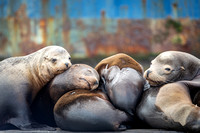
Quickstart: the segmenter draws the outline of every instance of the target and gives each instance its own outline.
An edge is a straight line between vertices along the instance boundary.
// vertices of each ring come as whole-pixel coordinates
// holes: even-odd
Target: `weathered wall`
[[[110,54],[118,52],[135,53],[139,53],[160,52],[166,50],[180,50],[195,53],[200,53],[200,0],[0,0],[0,56],[11,56],[27,54],[48,45],[59,45],[65,47],[73,56],[94,56],[100,54]]]

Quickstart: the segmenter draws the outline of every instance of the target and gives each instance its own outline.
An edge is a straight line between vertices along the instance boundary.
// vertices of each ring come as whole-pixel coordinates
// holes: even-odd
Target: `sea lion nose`
[[[69,65],[69,63],[65,63],[66,67],[70,66]]]
[[[95,80],[94,85],[98,85],[99,83],[100,82],[96,81]]]
[[[149,75],[152,71],[151,70],[147,70],[147,72],[146,76],[149,77]]]

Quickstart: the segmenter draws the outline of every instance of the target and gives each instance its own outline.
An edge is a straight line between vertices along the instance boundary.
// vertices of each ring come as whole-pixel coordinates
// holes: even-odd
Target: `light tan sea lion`
[[[189,131],[198,132],[200,131],[200,107],[194,104],[192,100],[193,100],[195,96],[193,93],[198,94],[196,93],[200,91],[200,75],[196,77],[193,80],[189,81],[184,80],[173,83],[171,83],[167,84],[160,88],[158,95],[157,95],[155,104],[167,117],[171,118],[175,122],[179,123],[182,127]]]
[[[37,94],[45,84],[51,80],[55,76],[63,72],[68,69],[71,65],[70,56],[68,52],[64,48],[57,46],[49,46],[44,48],[26,56],[16,57],[12,57],[4,60],[0,62],[0,92],[1,90],[0,97],[0,125],[7,124],[11,124],[17,127],[22,130],[29,130],[33,128],[38,129],[42,129],[43,127],[34,124],[32,120],[31,113],[29,106],[31,105]]]
[[[190,80],[194,78],[196,76],[200,69],[200,59],[190,54],[184,52],[174,51],[167,51],[160,54],[153,60],[152,59],[151,65],[149,69],[145,71],[144,76],[149,82],[150,85],[153,86],[159,86],[164,84],[178,81],[183,80]]]
[[[137,109],[137,113],[139,117],[150,125],[155,128],[163,128],[171,130],[179,130],[196,132],[200,131],[200,108],[192,103],[194,96],[197,104],[198,102],[199,98],[195,96],[200,91],[200,60],[194,56],[187,53],[175,51],[168,51],[162,53],[155,58],[152,63],[149,69],[145,71],[144,76],[149,82],[152,87],[144,92],[143,97]]]

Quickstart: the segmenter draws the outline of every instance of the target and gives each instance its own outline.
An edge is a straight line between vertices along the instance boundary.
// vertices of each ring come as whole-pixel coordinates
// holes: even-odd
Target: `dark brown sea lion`
[[[58,75],[40,91],[33,103],[31,107],[33,114],[34,117],[38,122],[52,126],[56,126],[54,119],[53,113],[53,109],[55,104],[60,97],[65,93],[72,90],[77,89],[84,89],[93,90],[97,88],[99,84],[99,76],[95,69],[87,65],[83,64],[73,64],[68,70],[63,73]]]
[[[102,89],[108,96],[112,104],[117,108],[125,111],[132,115],[134,114],[135,108],[142,93],[144,86],[146,82],[144,78],[142,77],[143,73],[143,68],[139,63],[129,56],[125,54],[121,53],[106,58],[99,62],[95,68],[98,72],[101,78],[100,85]]]
[[[198,103],[198,97],[200,85],[200,76],[199,70],[200,66],[199,63],[200,63],[199,59],[187,53],[181,52],[172,51],[168,51],[160,54],[153,60],[150,69],[146,70],[144,75],[152,86],[158,86],[156,87],[152,87],[144,92],[143,97],[137,109],[137,113],[139,117],[150,125],[155,128],[163,128],[167,129],[192,131],[192,132],[196,131],[200,131],[200,108],[192,103],[193,99],[195,99],[195,102]],[[169,83],[173,81],[175,83]],[[166,83],[169,84],[162,85]]]
[[[107,94],[112,104],[117,108],[126,112],[127,112],[132,115],[134,114],[136,106],[140,98],[144,88],[146,81],[140,73],[134,69],[127,67],[129,68],[123,68],[120,70],[121,69],[117,66],[113,66],[108,69],[106,68],[101,70],[101,76],[104,82],[105,86],[105,91]]]
[[[126,113],[115,108],[112,105],[107,99],[105,94],[100,91],[80,90],[74,90],[65,94],[59,99],[55,105],[54,110],[54,115],[56,123],[61,129],[71,131],[114,131],[125,130],[126,128],[127,127],[123,124],[127,122],[128,122],[130,118]]]
[[[33,128],[38,129],[46,129],[44,126],[44,128],[34,124],[31,117],[31,112],[29,106],[31,105],[37,94],[46,83],[51,80],[54,76],[63,72],[71,66],[70,57],[69,53],[63,48],[58,46],[49,46],[44,48],[26,56],[16,57],[12,57],[4,60],[0,62],[0,92],[1,90],[0,97],[0,125],[7,124],[11,124],[17,127],[22,130],[29,130]]]

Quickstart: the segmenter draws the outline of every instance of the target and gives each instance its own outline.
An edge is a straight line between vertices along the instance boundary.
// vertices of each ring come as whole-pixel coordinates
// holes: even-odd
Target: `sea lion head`
[[[191,80],[197,73],[199,69],[199,59],[187,53],[175,51],[167,51],[160,54],[153,60],[152,60],[150,68],[148,69],[144,72],[144,76],[148,81],[151,86],[158,86],[162,85],[166,83],[171,83],[176,81],[185,80]]]
[[[66,70],[66,75],[68,75],[67,78],[68,78],[67,80],[68,86],[72,86],[69,88],[71,88],[88,89],[93,90],[97,88],[99,84],[99,75],[95,69],[85,64],[74,64],[76,65],[72,65],[72,66],[67,72]]]
[[[74,90],[78,89],[78,90],[82,89],[89,90],[93,90],[97,88],[99,84],[99,76],[96,70],[88,65],[84,64],[73,64],[69,69],[62,73],[58,75],[51,81],[50,86],[50,96],[56,104],[57,101],[63,94],[72,90]]]
[[[63,72],[69,68],[72,64],[71,63],[71,59],[70,55],[67,51],[67,50],[59,46],[49,46],[42,49],[41,48],[42,54],[42,55],[40,59],[40,68],[37,69],[40,69],[40,74],[43,78],[54,77],[54,76]]]

